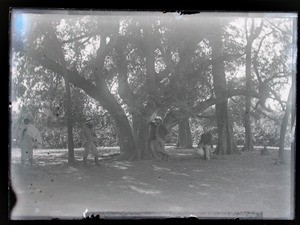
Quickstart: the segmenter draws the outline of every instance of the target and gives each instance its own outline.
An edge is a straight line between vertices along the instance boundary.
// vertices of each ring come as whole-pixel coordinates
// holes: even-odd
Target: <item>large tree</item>
[[[238,95],[246,95],[246,90],[242,88],[227,89],[224,64],[225,59],[222,36],[223,26],[218,23],[213,25],[215,33],[208,36],[211,26],[206,25],[211,19],[207,17],[200,17],[196,19],[191,16],[179,21],[175,18],[166,16],[145,16],[111,15],[67,17],[50,17],[38,15],[33,15],[29,24],[29,32],[25,44],[25,49],[23,53],[31,64],[69,80],[74,87],[82,90],[102,106],[114,120],[117,132],[120,149],[124,159],[146,159],[152,157],[147,150],[146,140],[148,133],[148,122],[155,114],[164,116],[164,124],[169,130],[180,121],[200,114],[210,107],[216,104],[216,116],[218,121],[219,135],[217,152],[227,154],[236,152],[232,134],[232,127],[229,116],[226,99]],[[46,21],[51,21],[50,26],[46,29],[54,31],[57,41],[52,46],[54,38],[43,27]],[[58,47],[62,51],[65,59],[65,63],[55,56]],[[260,98],[258,93],[251,91],[251,97]]]
[[[223,30],[222,20],[217,17],[214,21],[214,31],[211,35],[209,40],[211,45],[212,53],[212,72],[214,84],[214,89],[216,98],[222,98],[224,94],[227,89],[227,84],[225,72],[224,51],[223,52],[224,47],[222,39],[223,35],[222,28]],[[239,152],[233,136],[233,128],[232,123],[228,109],[227,99],[225,99],[216,105],[216,117],[218,129],[218,142],[215,153],[218,154],[231,154]]]

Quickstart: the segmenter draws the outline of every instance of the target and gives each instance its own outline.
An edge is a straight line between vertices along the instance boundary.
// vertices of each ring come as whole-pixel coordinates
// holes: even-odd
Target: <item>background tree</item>
[[[284,163],[285,161],[286,160],[284,155],[285,141],[286,132],[290,116],[291,112],[291,88],[290,90],[286,107],[286,110],[284,116],[282,120],[280,131],[280,142],[278,156],[278,163]]]
[[[245,48],[246,58],[246,70],[245,68],[246,76],[246,89],[247,95],[246,93],[245,110],[245,144],[243,148],[244,151],[252,151],[253,149],[252,137],[251,126],[250,114],[251,110],[251,98],[250,94],[251,88],[251,74],[252,68],[251,70],[252,60],[252,46],[253,42],[261,32],[263,26],[263,22],[261,21],[257,28],[255,22],[253,18],[249,20],[247,19],[245,20],[246,42],[247,43]]]
[[[211,55],[213,63],[212,66],[212,73],[214,82],[214,86],[215,96],[218,98],[222,98],[224,92],[227,88],[226,81],[224,60],[223,43],[222,38],[223,34],[222,30],[223,28],[221,20],[218,18],[216,18],[213,23],[214,33],[210,35],[210,42],[212,51]],[[234,140],[233,133],[233,129],[232,124],[228,110],[227,100],[225,99],[220,103],[216,104],[216,116],[218,131],[218,143],[215,152],[217,154],[229,154],[238,153],[238,149]]]

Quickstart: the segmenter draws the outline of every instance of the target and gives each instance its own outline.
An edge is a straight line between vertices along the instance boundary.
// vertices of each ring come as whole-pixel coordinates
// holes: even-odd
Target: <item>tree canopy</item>
[[[211,125],[215,125],[215,106],[221,103],[228,105],[230,117],[221,120],[231,120],[235,139],[242,133],[244,106],[241,102],[247,95],[250,99],[251,125],[260,143],[260,132],[267,134],[271,129],[265,124],[278,123],[285,111],[287,98],[282,93],[290,87],[295,63],[293,59],[293,50],[295,46],[292,40],[294,34],[293,21],[290,17],[271,15],[263,18],[260,14],[252,16],[238,14],[204,13],[188,15],[154,12],[123,12],[97,11],[91,12],[79,11],[38,11],[24,12],[16,10],[13,15],[11,60],[12,64],[12,100],[21,102],[18,112],[21,118],[28,114],[32,116],[46,135],[50,135],[55,126],[59,131],[66,124],[64,78],[68,78],[71,84],[72,108],[75,124],[75,140],[77,128],[87,115],[95,116],[100,130],[115,138],[125,158],[148,158],[145,143],[147,132],[147,123],[155,114],[165,117],[165,125],[170,131],[183,119],[192,119],[198,123],[191,129],[197,130],[207,115]],[[250,58],[246,57],[248,39],[252,37]],[[249,75],[250,88],[246,90],[246,71]],[[113,144],[112,139],[105,144]],[[249,67],[245,68],[248,61]]]

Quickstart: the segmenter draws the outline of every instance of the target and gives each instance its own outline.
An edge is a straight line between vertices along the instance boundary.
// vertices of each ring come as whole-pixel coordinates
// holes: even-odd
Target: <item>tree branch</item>
[[[224,53],[222,57],[224,61],[227,61],[236,60],[240,58],[246,54],[246,52],[242,53],[236,54],[230,54]]]
[[[265,20],[273,27],[274,30],[274,28],[278,30],[283,33],[285,33],[281,28],[280,29],[278,25],[276,25],[269,20]],[[283,22],[282,20],[279,24],[279,25],[283,23]]]
[[[279,120],[270,116],[261,110],[257,107],[256,106],[256,111],[268,118],[276,122],[277,123],[279,123]]]
[[[270,88],[270,91],[274,96],[275,97],[271,99],[273,99],[277,101],[278,101],[281,106],[283,111],[285,110],[285,107],[282,100],[280,98],[275,91]]]
[[[252,19],[251,23],[251,27],[249,36],[246,36],[247,40],[247,42],[252,44],[253,41],[257,38],[261,31],[263,26],[263,21],[261,21],[260,26],[256,28],[254,28],[254,20],[252,17],[251,21]],[[247,26],[246,29],[247,31]]]
[[[80,40],[84,38],[91,38],[93,36],[100,35],[98,31],[97,32],[96,31],[86,34],[73,38],[71,38],[67,40],[62,41],[61,44],[71,43],[72,42]]]
[[[258,54],[261,48],[262,44],[266,37],[273,33],[273,31],[272,31],[268,33],[263,36],[260,42],[257,50],[252,60],[254,62],[256,62],[258,57]]]
[[[196,118],[203,119],[203,118],[208,119],[215,119],[215,116],[211,115],[195,115]]]
[[[224,92],[223,92],[222,96],[224,97],[220,98],[211,98],[206,100],[199,103],[195,106],[192,109],[193,114],[197,113],[198,114],[206,109],[211,106],[216,104],[221,103],[225,101],[229,98],[234,97],[232,96],[246,95],[246,89],[244,88],[242,89],[240,89],[228,90]],[[259,93],[253,91],[249,93],[251,97],[260,99],[261,97]]]
[[[174,126],[182,119],[188,117],[194,117],[192,116],[198,117],[200,113],[204,111],[211,106],[217,104],[217,103],[221,103],[234,96],[245,95],[246,95],[246,89],[244,88],[240,89],[228,90],[222,93],[223,98],[211,98],[204,101],[200,102],[190,110],[187,111],[186,109],[180,109],[176,108],[168,111],[164,119],[165,122],[168,126],[170,128]],[[259,93],[255,92],[251,91],[253,92],[250,92],[250,96],[259,99],[260,97]]]
[[[268,78],[266,78],[264,82],[268,83],[276,78],[284,78],[288,76],[290,75],[288,75],[283,71],[281,72],[273,73],[273,76]],[[284,75],[279,75],[282,74]]]
[[[74,86],[76,86],[84,91],[91,97],[98,100],[98,101],[102,101],[102,99],[99,99],[99,94],[98,90],[95,85],[94,85],[90,82],[81,76],[76,72],[75,71],[71,71],[67,69],[68,72],[69,80]],[[45,68],[54,72],[62,77],[64,77],[63,69],[61,65],[53,60],[53,59],[47,57],[41,52],[34,51],[36,53],[28,54],[31,59],[39,64]]]

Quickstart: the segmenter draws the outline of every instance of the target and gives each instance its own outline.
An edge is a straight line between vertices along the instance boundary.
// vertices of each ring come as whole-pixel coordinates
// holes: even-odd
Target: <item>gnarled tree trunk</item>
[[[104,83],[102,87],[99,91],[99,94],[98,99],[99,99],[103,100],[101,102],[104,108],[108,110],[109,114],[111,115],[115,122],[116,126],[120,149],[122,155],[121,158],[124,159],[130,158],[134,153],[135,151],[135,143],[133,133],[127,117],[122,107],[121,106],[110,92],[107,87]]]
[[[147,116],[141,114],[139,115],[135,115],[133,118],[134,129],[133,131],[135,134],[134,138],[135,142],[135,151],[130,158],[130,159],[134,160],[138,160],[149,159],[151,158],[150,152],[147,146],[147,141],[149,129],[148,126],[148,120]]]

